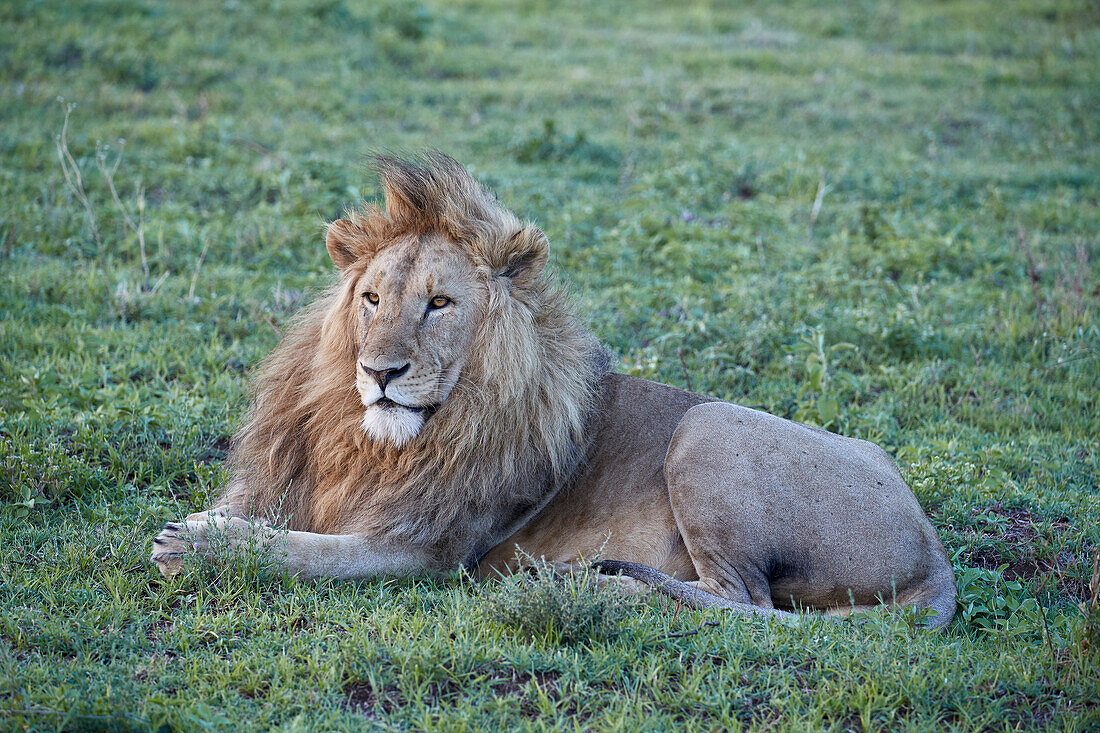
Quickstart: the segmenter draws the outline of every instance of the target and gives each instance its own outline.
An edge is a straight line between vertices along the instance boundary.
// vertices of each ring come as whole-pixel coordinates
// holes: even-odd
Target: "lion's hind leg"
[[[736,405],[715,402],[695,406],[687,412],[674,433],[665,460],[665,477],[676,523],[700,579],[710,580],[713,593],[728,597],[743,587],[753,605],[826,611],[854,606],[899,605],[933,609],[937,615],[928,623],[933,629],[948,622],[954,610],[954,576],[934,530],[888,454],[870,443],[840,436]]]

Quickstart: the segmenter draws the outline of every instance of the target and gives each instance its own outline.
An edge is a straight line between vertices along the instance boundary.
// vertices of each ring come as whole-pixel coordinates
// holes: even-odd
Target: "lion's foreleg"
[[[285,542],[276,545],[277,561],[283,565],[288,573],[303,579],[318,579],[322,578],[345,579],[371,578],[386,575],[406,575],[422,573],[432,568],[429,554],[413,546],[360,535],[325,535],[306,532],[284,532]]]
[[[189,556],[219,561],[229,553],[255,552],[260,560],[301,579],[349,579],[422,572],[430,567],[427,553],[407,545],[359,535],[330,535],[274,529],[264,524],[210,510],[180,523],[168,523],[156,538],[151,559],[166,577],[178,573]]]

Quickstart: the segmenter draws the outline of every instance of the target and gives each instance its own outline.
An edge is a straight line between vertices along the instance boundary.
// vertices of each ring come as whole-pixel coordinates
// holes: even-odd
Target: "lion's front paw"
[[[213,546],[220,548],[222,552],[247,547],[263,547],[270,543],[273,533],[267,525],[254,522],[238,517],[229,517],[223,512],[214,510],[196,514],[181,522],[169,522],[154,540],[151,560],[167,578],[179,573],[188,557],[209,557],[214,555]]]
[[[208,548],[204,531],[196,531],[200,522],[169,522],[154,539],[151,560],[165,577],[172,577],[180,572],[187,557],[204,554]]]

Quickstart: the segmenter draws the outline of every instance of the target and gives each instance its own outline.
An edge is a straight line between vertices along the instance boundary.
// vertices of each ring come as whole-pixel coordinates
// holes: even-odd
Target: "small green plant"
[[[843,350],[856,350],[856,346],[849,343],[839,343],[826,346],[824,335],[818,328],[812,328],[802,341],[790,349],[789,353],[804,357],[805,378],[798,392],[796,406],[793,416],[794,420],[828,428],[838,425],[846,415],[839,386],[854,388],[854,380],[851,374],[844,372],[836,372],[831,368],[835,355]]]
[[[968,567],[956,570],[958,613],[966,624],[985,632],[1003,632],[1020,625],[1023,621],[1040,619],[1041,610],[1036,600],[1028,595],[1028,589],[1018,580],[1005,580],[1002,571]]]
[[[583,641],[607,639],[618,633],[624,620],[634,612],[632,603],[618,590],[598,582],[598,573],[594,570],[578,570],[574,572],[561,572],[550,562],[533,560],[530,556],[522,558],[527,570],[502,579],[485,601],[487,615],[522,636],[552,645],[568,645]]]
[[[531,134],[513,145],[513,152],[517,162],[529,164],[547,161],[559,162],[572,158],[598,164],[611,165],[619,164],[619,157],[616,151],[591,142],[583,130],[570,134],[560,131],[555,120],[551,118],[545,118],[541,132]]]
[[[18,488],[19,494],[18,499],[10,504],[14,514],[19,517],[25,517],[37,507],[52,503],[52,501],[49,497],[36,496],[31,486],[24,485]]]
[[[10,510],[18,517],[25,517],[42,507],[81,492],[89,486],[100,487],[102,483],[98,469],[91,469],[78,459],[70,455],[65,446],[57,440],[44,444],[23,441],[20,436],[13,437],[3,436],[0,440],[0,499],[5,500]]]

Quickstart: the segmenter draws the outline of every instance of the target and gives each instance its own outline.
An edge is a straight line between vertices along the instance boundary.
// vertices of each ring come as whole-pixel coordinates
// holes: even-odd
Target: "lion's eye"
[[[428,307],[431,309],[439,309],[444,307],[451,302],[449,298],[442,296],[436,296],[429,301]]]
[[[368,291],[363,294],[363,297],[370,303],[376,305],[379,301],[379,297],[377,293],[372,292]]]

